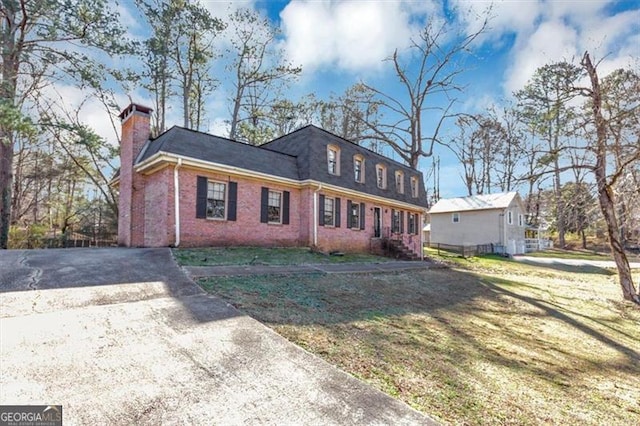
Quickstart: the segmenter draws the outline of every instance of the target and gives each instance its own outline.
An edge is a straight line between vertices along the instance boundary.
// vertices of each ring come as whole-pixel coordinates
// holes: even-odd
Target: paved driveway
[[[63,404],[64,424],[322,424],[435,424],[432,420],[405,405],[353,378],[287,341],[258,322],[242,314],[219,299],[205,294],[183,274],[173,261],[168,249],[69,249],[65,250],[0,251],[0,404]]]
[[[515,256],[514,260],[532,264],[550,265],[557,264],[572,266],[591,266],[601,268],[616,268],[616,265],[614,261],[604,261],[580,259],[550,258],[527,256]],[[640,269],[640,262],[630,261],[630,267],[633,269]]]

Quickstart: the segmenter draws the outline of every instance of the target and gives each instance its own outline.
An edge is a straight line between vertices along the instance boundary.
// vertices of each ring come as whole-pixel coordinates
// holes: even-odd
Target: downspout
[[[178,170],[182,164],[182,158],[178,158],[176,164],[174,168],[174,206],[175,210],[174,214],[175,222],[175,240],[174,247],[178,247],[180,244],[180,219],[179,186],[179,174]]]
[[[318,193],[322,188],[322,184],[320,183],[317,188],[314,192],[313,199],[313,226],[313,243],[314,247],[317,247],[318,241]]]
[[[423,213],[419,214],[419,219],[418,224],[415,225],[418,226],[418,227],[420,235],[420,259],[424,261],[424,229],[423,231],[424,225],[425,227],[424,222]]]

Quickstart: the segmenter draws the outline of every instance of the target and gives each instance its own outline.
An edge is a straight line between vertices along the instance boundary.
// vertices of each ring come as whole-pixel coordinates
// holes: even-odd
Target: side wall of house
[[[144,246],[151,247],[159,247],[172,245],[175,241],[174,212],[173,170],[167,167],[151,175],[145,177],[144,222]]]
[[[504,234],[502,210],[494,209],[491,210],[471,211],[459,212],[460,221],[457,223],[452,222],[453,212],[431,214],[431,231],[430,238],[431,246],[439,243],[443,244],[458,245],[499,244],[504,244],[503,232]]]
[[[526,218],[520,204],[514,200],[506,210],[505,215],[508,216],[508,212],[510,211],[512,215],[512,224],[508,224],[508,217],[505,217],[506,243],[507,249],[507,253],[512,254],[525,254],[525,240]],[[522,225],[520,225],[519,218],[522,214]]]

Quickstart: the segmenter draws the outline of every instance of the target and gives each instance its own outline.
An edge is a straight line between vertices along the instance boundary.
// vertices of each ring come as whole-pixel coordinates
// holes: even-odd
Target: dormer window
[[[404,173],[401,171],[396,171],[395,174],[396,191],[400,194],[404,194]]]
[[[385,166],[381,164],[377,164],[376,167],[376,173],[377,187],[381,189],[386,189],[387,185],[387,175],[386,168]]]
[[[364,158],[360,155],[355,155],[354,158],[354,180],[359,183],[364,183]]]
[[[327,160],[328,170],[329,174],[336,175],[340,175],[340,150],[337,146],[331,145],[327,145]]]
[[[418,198],[418,192],[419,188],[418,183],[418,178],[416,177],[411,177],[410,184],[411,182],[411,193],[413,198]]]

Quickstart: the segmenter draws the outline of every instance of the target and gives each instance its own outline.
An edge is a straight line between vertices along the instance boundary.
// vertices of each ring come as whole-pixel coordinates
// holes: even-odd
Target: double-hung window
[[[365,203],[357,203],[347,199],[347,228],[355,229],[359,229],[361,230],[365,229]]]
[[[400,194],[404,194],[404,173],[401,171],[396,171],[395,174],[396,191]]]
[[[206,218],[215,219],[226,219],[226,184],[218,182],[209,181],[207,187],[207,201]]]
[[[268,196],[268,208],[267,213],[268,223],[274,223],[278,224],[282,223],[282,193],[275,191],[269,191]]]
[[[196,204],[195,206],[196,218],[201,219],[210,219],[219,220],[236,221],[237,211],[237,183],[232,181],[223,182],[211,181],[205,176],[197,176],[196,185]]]
[[[401,212],[397,210],[392,210],[392,233],[399,233],[400,231],[400,218]]]
[[[452,213],[452,222],[455,223],[459,223],[460,221],[460,213],[456,212],[454,213]]]
[[[323,219],[324,217],[323,224],[326,226],[335,226],[335,199],[330,197],[324,197],[324,214]]]
[[[415,177],[411,177],[410,183],[411,185],[411,194],[413,198],[418,198],[418,179]]]
[[[362,157],[360,156],[355,156],[354,159],[354,177],[355,181],[359,183],[363,183],[364,181],[364,161]]]
[[[351,208],[349,213],[350,227],[353,229],[359,229],[360,227],[360,205],[359,203],[355,203],[351,202]]]
[[[331,145],[327,146],[327,159],[328,173],[334,175],[340,175],[340,151],[338,147]]]
[[[412,235],[417,234],[416,229],[416,223],[417,215],[409,213],[408,214],[408,233]]]
[[[381,189],[386,189],[387,185],[386,176],[386,167],[380,164],[376,165],[376,171],[377,187]]]

